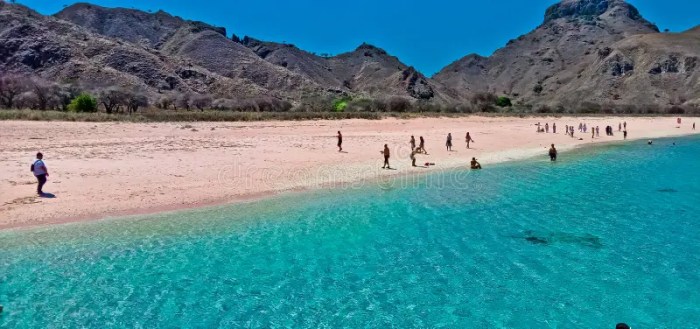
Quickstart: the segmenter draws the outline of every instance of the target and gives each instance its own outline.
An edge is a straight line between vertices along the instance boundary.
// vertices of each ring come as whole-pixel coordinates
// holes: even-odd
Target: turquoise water
[[[553,165],[544,158],[495,166],[479,172],[457,171],[386,181],[359,188],[296,194],[247,204],[152,216],[0,232],[0,303],[6,307],[0,318],[1,328],[538,328],[612,328],[621,320],[637,328],[700,328],[700,138],[659,140],[651,147],[642,142],[586,149],[560,155],[561,161]]]

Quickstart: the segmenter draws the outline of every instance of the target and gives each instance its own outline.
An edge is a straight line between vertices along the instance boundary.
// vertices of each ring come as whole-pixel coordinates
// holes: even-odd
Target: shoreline
[[[211,207],[226,206],[249,202],[253,202],[283,194],[335,188],[345,185],[365,184],[379,181],[383,179],[395,179],[399,177],[422,175],[457,169],[468,166],[465,157],[449,157],[453,154],[447,153],[447,156],[437,157],[439,166],[429,168],[412,169],[390,172],[376,169],[381,162],[374,160],[343,164],[331,161],[330,165],[316,170],[330,172],[332,177],[331,181],[324,181],[323,177],[319,176],[309,180],[303,179],[310,176],[298,175],[295,185],[285,181],[277,186],[270,188],[247,192],[224,195],[218,197],[210,195],[200,195],[199,199],[182,202],[155,204],[141,200],[140,204],[133,200],[136,196],[129,194],[125,200],[128,206],[120,209],[97,211],[61,216],[55,216],[39,220],[10,222],[0,221],[0,230],[19,230],[80,222],[181,211]],[[484,152],[479,152],[477,156],[482,164],[492,164],[530,159],[539,155],[546,156],[546,152],[540,147],[527,147],[533,145],[514,145],[514,147],[498,148]],[[592,147],[625,141],[602,137],[593,141],[587,140],[581,141],[567,137],[562,134],[552,135],[538,134],[533,131],[530,136],[566,138],[567,143],[557,140],[557,147],[560,152],[566,152],[588,146]],[[652,138],[669,138],[693,135],[693,131],[682,131],[675,129],[651,136],[640,136],[629,138],[626,142],[636,141]],[[404,168],[407,156],[399,150],[393,154],[398,154],[400,159],[394,156],[391,162],[400,163]],[[471,118],[472,120],[505,121],[501,119],[485,118]],[[286,170],[280,174],[295,176],[296,172]],[[456,148],[461,148],[460,137],[456,136]],[[274,172],[268,179],[277,184],[276,177]],[[219,184],[227,172],[218,173]],[[273,123],[274,129],[294,129],[294,127],[278,127]],[[390,121],[420,121],[421,119],[402,120],[388,119]],[[530,119],[517,119],[521,123],[534,121]],[[432,158],[419,158],[419,164],[424,160],[435,160]],[[452,119],[436,119],[448,123]],[[256,125],[271,124],[268,122],[254,123]],[[306,167],[308,175],[313,167]],[[260,185],[261,181],[254,181],[253,185]],[[312,124],[318,128],[319,121]],[[337,128],[323,128],[331,131]],[[6,210],[0,207],[1,214]],[[60,201],[61,195],[58,199],[48,201]],[[653,121],[659,118],[649,118]],[[36,205],[30,202],[29,206]],[[325,126],[322,121],[320,126]],[[332,171],[339,168],[338,172]]]

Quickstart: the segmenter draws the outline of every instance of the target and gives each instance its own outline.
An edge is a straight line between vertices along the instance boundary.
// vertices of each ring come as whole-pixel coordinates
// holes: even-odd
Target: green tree
[[[90,94],[83,93],[74,98],[68,106],[69,111],[74,112],[97,112],[97,103],[96,99],[89,95]]]
[[[512,102],[511,102],[510,98],[504,96],[500,96],[496,101],[496,105],[500,107],[508,107],[512,106]]]

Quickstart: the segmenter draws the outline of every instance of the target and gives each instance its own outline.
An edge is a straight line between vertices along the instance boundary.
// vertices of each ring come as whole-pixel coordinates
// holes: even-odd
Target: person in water
[[[381,168],[386,169],[391,169],[389,162],[390,155],[390,151],[387,144],[385,144],[384,147],[383,151],[380,152],[384,155],[384,166]]]
[[[416,149],[416,141],[414,136],[412,135],[410,140],[410,144],[411,148],[412,151]]]
[[[471,169],[476,169],[474,170],[482,169],[482,168],[479,162],[473,157],[471,161]]]
[[[447,151],[451,151],[452,147],[452,138],[451,133],[448,133],[447,139],[446,142],[446,147]]]
[[[338,131],[337,136],[337,146],[339,150],[339,152],[342,152],[342,147],[343,137],[340,131]]]
[[[466,146],[469,150],[470,146],[470,143],[474,141],[471,136],[469,132],[467,132],[466,135],[465,139],[466,141]]]
[[[555,161],[557,160],[557,156],[558,154],[557,149],[556,149],[554,144],[551,144],[551,149],[550,147],[549,152],[550,160],[554,162]]]
[[[631,329],[631,327],[625,323],[619,323],[617,324],[615,329]]]
[[[43,154],[39,152],[36,156],[36,159],[30,168],[32,172],[36,178],[38,183],[37,186],[37,193],[40,197],[44,195],[43,188],[46,182],[49,175],[48,170],[43,160]]]

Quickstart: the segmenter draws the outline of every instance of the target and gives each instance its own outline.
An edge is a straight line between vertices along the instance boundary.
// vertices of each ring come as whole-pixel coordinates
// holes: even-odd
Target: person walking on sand
[[[470,143],[474,141],[471,136],[469,132],[467,132],[465,138],[466,142],[466,146],[468,150],[470,147]]]
[[[36,159],[30,168],[32,172],[37,179],[38,183],[37,188],[37,193],[40,197],[44,195],[43,191],[43,187],[45,184],[49,175],[48,170],[43,160],[43,154],[39,152],[36,156]]]
[[[338,131],[337,136],[337,142],[338,152],[342,152],[342,147],[343,137],[340,131]]]
[[[425,148],[425,142],[423,136],[419,136],[419,149],[421,153],[426,154],[427,154],[427,152]]]
[[[578,128],[579,132],[582,132],[583,130],[583,124],[581,123],[580,122]]]
[[[384,155],[384,164],[382,168],[385,169],[391,169],[389,162],[390,155],[390,151],[387,144],[384,145],[384,150],[380,152]]]
[[[549,153],[550,159],[552,162],[556,161],[558,153],[556,149],[554,144],[551,144],[551,148],[549,149]]]
[[[470,168],[475,170],[482,169],[482,167],[475,157],[473,157],[470,164]]]
[[[410,144],[411,148],[412,151],[416,149],[416,141],[414,136],[412,135],[410,140]]]
[[[448,135],[446,141],[446,147],[447,151],[451,151],[452,149],[452,138],[451,133],[448,133]]]

